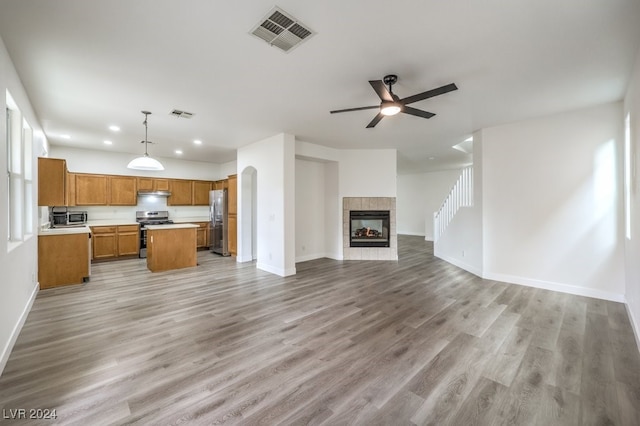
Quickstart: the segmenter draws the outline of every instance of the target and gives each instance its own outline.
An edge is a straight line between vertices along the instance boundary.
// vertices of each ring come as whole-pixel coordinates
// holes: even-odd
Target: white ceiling
[[[1,0],[0,5],[0,32],[51,144],[142,154],[144,133],[142,110],[152,111],[149,122],[150,155],[175,158],[174,149],[183,149],[183,159],[216,162],[233,160],[237,148],[284,131],[301,140],[337,148],[397,148],[399,173],[454,167],[469,161],[468,155],[451,148],[481,128],[622,99],[640,43],[640,2],[636,0],[489,0],[479,1],[405,0],[309,1],[281,0],[276,4],[318,33],[287,54],[248,33],[274,5],[273,0],[232,1],[190,0]],[[392,72],[400,77],[393,89],[401,98],[453,82],[460,90],[411,105],[438,114],[429,120],[403,114],[382,120],[373,130],[364,128],[376,113],[372,110],[330,115],[329,110],[379,104],[379,100],[368,83]],[[192,119],[174,118],[168,114],[175,108],[197,114]],[[122,127],[118,134],[107,130],[112,123]],[[196,137],[204,142],[200,147],[191,143]],[[110,147],[103,144],[105,138],[114,142]]]

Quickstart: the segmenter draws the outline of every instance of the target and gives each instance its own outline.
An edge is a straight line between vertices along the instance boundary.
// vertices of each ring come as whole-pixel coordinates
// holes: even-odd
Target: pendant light
[[[144,111],[140,111],[146,116],[143,123],[145,127],[145,140],[141,142],[145,143],[145,151],[144,155],[136,158],[131,161],[126,167],[130,169],[140,170],[157,171],[164,170],[164,168],[160,162],[150,157],[147,151],[147,146],[149,142],[147,136],[147,120],[148,116],[152,112]]]

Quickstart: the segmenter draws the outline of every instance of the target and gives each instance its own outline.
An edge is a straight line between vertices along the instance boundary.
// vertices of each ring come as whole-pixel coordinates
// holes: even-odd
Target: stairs
[[[473,165],[462,170],[460,175],[438,211],[434,215],[434,242],[437,242],[440,237],[445,231],[458,210],[463,207],[473,206]]]

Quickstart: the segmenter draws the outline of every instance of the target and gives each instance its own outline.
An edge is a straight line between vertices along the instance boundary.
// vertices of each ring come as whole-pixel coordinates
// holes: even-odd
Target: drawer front
[[[115,226],[99,226],[95,227],[91,227],[92,233],[97,234],[103,234],[116,233],[117,227]]]
[[[138,230],[138,225],[122,225],[118,226],[118,231],[119,233],[128,232],[137,232]]]

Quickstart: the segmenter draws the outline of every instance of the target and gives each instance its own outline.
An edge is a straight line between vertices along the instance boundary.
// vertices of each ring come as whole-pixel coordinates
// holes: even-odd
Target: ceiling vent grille
[[[175,109],[170,112],[170,115],[175,117],[178,118],[185,118],[189,119],[193,117],[196,114],[188,112],[176,109]]]
[[[285,52],[288,52],[298,45],[312,36],[314,32],[303,24],[298,20],[278,7],[274,7],[251,31],[252,34],[267,42],[272,46],[278,47]]]

